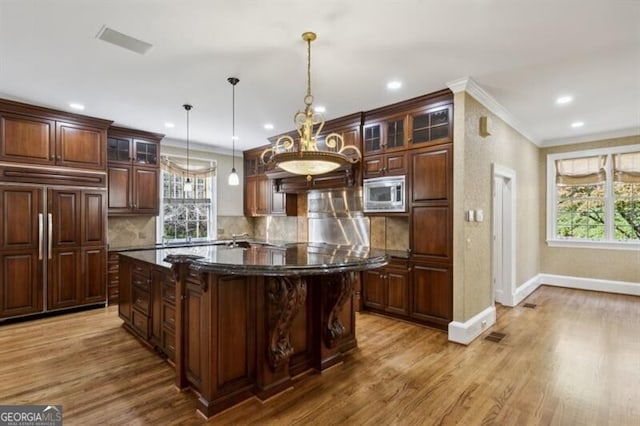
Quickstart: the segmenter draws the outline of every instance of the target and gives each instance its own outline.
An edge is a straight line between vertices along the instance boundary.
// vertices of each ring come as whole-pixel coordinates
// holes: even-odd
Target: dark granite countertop
[[[372,249],[365,246],[343,246],[318,243],[285,243],[279,244],[250,241],[238,241],[238,246],[234,247],[221,243],[206,245],[123,252],[122,255],[163,267],[169,268],[173,262],[190,261],[192,269],[222,274],[253,275],[268,275],[272,276],[324,274],[375,269],[388,263],[389,257],[384,250]]]

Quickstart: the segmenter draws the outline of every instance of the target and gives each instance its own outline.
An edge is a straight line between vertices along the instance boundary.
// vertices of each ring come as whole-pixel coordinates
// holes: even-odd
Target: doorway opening
[[[514,306],[515,278],[515,228],[516,220],[515,216],[516,204],[516,176],[515,171],[499,165],[493,164],[493,197],[492,252],[493,261],[492,273],[493,301],[506,306]]]

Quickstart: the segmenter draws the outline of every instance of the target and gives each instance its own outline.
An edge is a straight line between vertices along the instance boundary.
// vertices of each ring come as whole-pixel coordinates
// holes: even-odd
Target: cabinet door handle
[[[44,221],[43,214],[39,212],[38,217],[38,241],[39,239],[38,246],[38,260],[42,260],[43,258],[43,247],[44,243],[43,239],[44,235],[44,231],[43,227],[44,225]]]
[[[61,155],[57,155],[57,157],[56,157],[59,162],[61,159]]]
[[[48,259],[52,259],[52,234],[53,226],[52,213],[48,213]]]
[[[49,158],[49,160],[53,161],[55,158],[55,156],[51,155]]]
[[[408,141],[409,143],[413,143],[413,138],[409,138]]]

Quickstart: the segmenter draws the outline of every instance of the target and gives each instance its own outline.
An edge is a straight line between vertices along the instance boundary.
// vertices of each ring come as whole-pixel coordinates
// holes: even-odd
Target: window
[[[215,181],[213,176],[204,178],[197,177],[192,179],[194,183],[192,192],[184,192],[184,177],[180,174],[175,174],[162,170],[162,205],[159,223],[159,235],[167,242],[176,241],[201,240],[214,239],[216,234],[215,223],[215,209],[213,198]]]
[[[548,155],[547,160],[547,206],[547,240],[550,246],[570,246],[620,248],[637,248],[640,241],[640,145]]]

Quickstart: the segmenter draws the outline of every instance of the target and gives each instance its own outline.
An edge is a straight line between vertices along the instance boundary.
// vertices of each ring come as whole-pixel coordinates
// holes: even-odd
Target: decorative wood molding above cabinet
[[[160,142],[165,135],[137,130],[111,126],[108,130],[107,146],[109,199],[108,212],[110,216],[155,215],[159,214]]]

